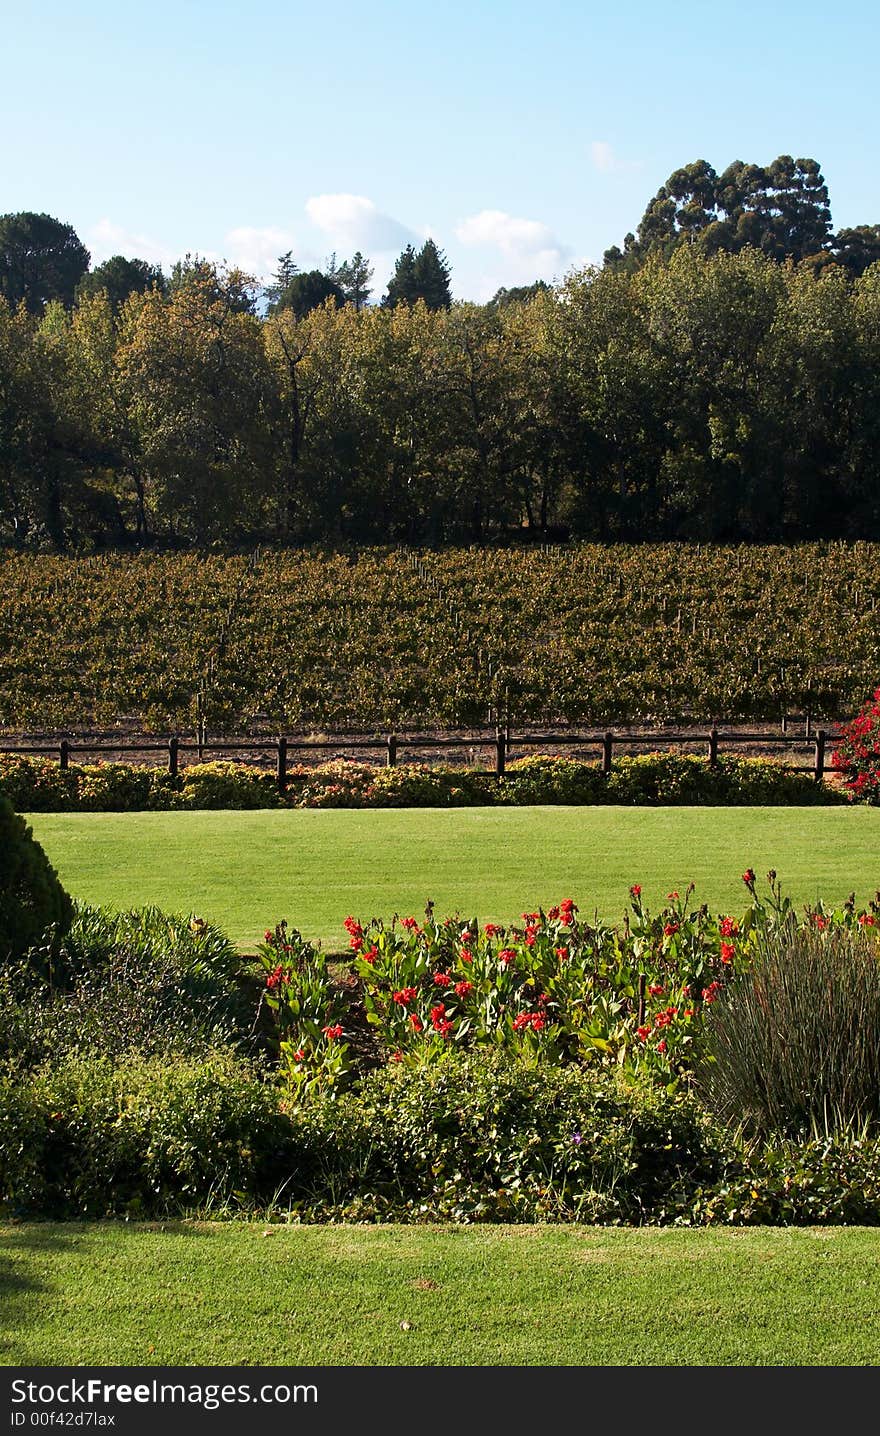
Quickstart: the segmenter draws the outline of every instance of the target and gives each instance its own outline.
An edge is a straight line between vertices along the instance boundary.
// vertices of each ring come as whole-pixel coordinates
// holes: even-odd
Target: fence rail
[[[62,738],[57,744],[0,744],[0,754],[57,757],[61,770],[67,770],[72,756],[81,755],[166,753],[169,775],[178,776],[181,754],[196,753],[200,762],[206,753],[274,753],[277,784],[282,792],[288,785],[288,756],[293,752],[368,752],[383,753],[387,767],[396,766],[401,750],[438,751],[461,748],[493,750],[495,774],[504,775],[508,756],[514,749],[559,748],[598,749],[600,770],[607,776],[611,771],[615,747],[642,747],[653,751],[685,747],[704,747],[709,767],[717,766],[720,752],[746,744],[759,745],[766,749],[808,749],[812,756],[809,764],[783,764],[787,772],[810,772],[818,784],[835,768],[827,763],[827,745],[841,735],[820,728],[803,738],[744,732],[723,732],[714,727],[707,733],[552,733],[515,733],[501,727],[472,737],[458,734],[400,736],[393,734],[373,739],[309,739],[282,735],[277,738],[209,741],[201,737],[191,740],[174,736],[166,740],[137,742],[77,742]]]

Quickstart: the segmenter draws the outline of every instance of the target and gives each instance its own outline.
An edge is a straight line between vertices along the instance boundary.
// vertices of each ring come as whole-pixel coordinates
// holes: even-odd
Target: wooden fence
[[[72,756],[163,753],[171,776],[178,776],[181,755],[195,753],[200,762],[206,754],[273,753],[278,787],[282,792],[287,788],[289,755],[293,753],[332,752],[336,757],[351,753],[379,753],[390,768],[397,764],[399,754],[409,748],[431,753],[457,749],[492,750],[495,774],[504,775],[508,756],[516,749],[558,748],[597,749],[601,771],[610,774],[615,748],[639,748],[655,752],[678,747],[704,747],[709,767],[717,766],[720,752],[754,744],[764,749],[806,749],[812,758],[808,764],[785,764],[786,771],[810,773],[819,784],[833,768],[827,763],[827,746],[840,735],[819,728],[803,739],[789,736],[774,738],[762,733],[722,732],[713,727],[705,736],[691,733],[533,733],[516,734],[502,727],[473,737],[454,734],[394,736],[372,739],[314,739],[282,736],[269,739],[201,741],[172,737],[163,741],[81,743],[64,738],[56,745],[0,745],[0,754],[17,754],[58,759],[61,770],[67,770]]]

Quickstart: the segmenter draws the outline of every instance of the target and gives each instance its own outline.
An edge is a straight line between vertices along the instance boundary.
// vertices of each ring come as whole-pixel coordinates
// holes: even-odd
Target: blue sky
[[[558,276],[572,265],[595,260],[637,223],[646,203],[674,168],[700,157],[721,169],[735,157],[764,164],[782,152],[818,158],[828,183],[836,226],[880,222],[876,76],[880,15],[876,0],[855,0],[837,9],[823,0],[742,0],[723,9],[707,3],[636,0],[619,7],[587,0],[415,3],[339,0],[323,5],[277,0],[158,0],[136,5],[126,0],[0,0],[3,65],[0,111],[6,141],[0,156],[0,211],[44,210],[73,224],[97,261],[119,251],[167,264],[187,250],[222,258],[265,276],[279,253],[291,248],[301,267],[314,267],[333,249],[343,258],[359,248],[375,261],[377,298],[403,244],[431,233],[451,261],[455,297],[485,299],[499,286]]]

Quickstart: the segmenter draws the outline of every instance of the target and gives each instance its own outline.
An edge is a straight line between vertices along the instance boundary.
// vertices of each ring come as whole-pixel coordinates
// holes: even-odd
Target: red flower
[[[267,975],[266,982],[266,988],[271,990],[278,986],[283,979],[283,969],[279,964]]]
[[[665,1039],[661,1039],[661,1041],[657,1043],[657,1048],[656,1050],[660,1053],[665,1053],[667,1049],[667,1044]]]
[[[637,1037],[643,1042],[645,1042],[650,1034],[651,1030],[650,1026],[642,1025],[637,1028]]]
[[[565,961],[568,957],[568,948],[564,946],[560,946],[555,949],[555,954],[560,961]]]
[[[546,1019],[544,1015],[536,1012],[531,1015],[531,1027],[536,1032],[540,1032],[546,1026]]]
[[[464,963],[472,963],[473,959],[472,955],[466,948],[462,948],[459,953],[459,959]]]
[[[663,994],[664,990],[663,984],[653,984],[648,987],[648,992],[650,996],[655,997]]]
[[[403,1060],[403,1054],[399,1049],[392,1054],[390,1061],[399,1062]]]
[[[410,916],[402,919],[402,926],[408,931],[419,931],[419,925],[417,919],[414,917]]]
[[[693,1017],[694,1013],[692,1008],[688,1008],[684,1010],[684,1016],[688,1018]]]
[[[499,961],[502,965],[507,966],[514,962],[516,957],[516,953],[514,949],[504,948],[498,954]]]
[[[735,948],[733,944],[722,941],[720,945],[720,954],[722,963],[728,964],[732,961],[735,954]]]
[[[676,934],[680,929],[680,925],[676,922],[667,922],[664,927],[664,935],[668,937]]]
[[[411,1002],[415,1000],[417,993],[415,987],[409,987],[393,992],[392,997],[393,1002],[402,1006],[406,1006]]]
[[[349,947],[355,952],[360,951],[364,941],[364,933],[361,924],[351,916],[347,916],[344,921],[343,926],[350,936]]]
[[[492,923],[487,923],[484,928],[485,935],[490,938],[500,935],[504,931],[503,927],[497,925]],[[462,941],[465,941],[464,935],[462,935]]]
[[[436,972],[433,976],[433,984],[441,988],[445,988],[451,985],[452,980],[448,973],[444,972]]]
[[[720,990],[720,983],[713,981],[708,987],[703,990],[702,997],[704,1002],[709,1006],[716,1000],[717,994]]]
[[[324,1026],[322,1030],[329,1042],[337,1039],[343,1035],[343,1028],[341,1024],[337,1024]]]
[[[747,868],[742,875],[742,880],[747,887],[752,887],[755,882],[755,873],[751,868]]]
[[[640,897],[642,889],[640,884],[633,884],[630,888],[630,894],[633,899],[637,899]]]
[[[304,1049],[300,1048],[293,1054],[295,1062],[302,1062],[305,1058],[306,1054]]]
[[[270,930],[267,929],[264,934],[264,940],[266,944],[272,945],[274,942],[274,933]]]
[[[464,945],[468,945],[472,943],[474,939],[474,936],[470,928],[465,928],[461,934],[461,943]]]
[[[667,899],[670,901],[679,901],[679,891],[673,891],[667,894]]]
[[[827,929],[829,925],[829,919],[819,913],[813,913],[813,922],[816,929],[821,930]]]
[[[858,921],[861,926],[876,926],[876,918],[873,914],[863,913],[859,915]]]
[[[423,1024],[421,1019],[417,1013],[411,1013],[409,1016],[409,1021],[415,1032],[421,1032],[423,1029]]]
[[[473,990],[473,984],[469,981],[463,980],[455,984],[454,991],[457,996],[464,997]]]
[[[374,964],[379,954],[378,949],[375,945],[366,952],[362,952],[361,955],[362,959],[370,965]]]
[[[735,936],[738,932],[738,925],[732,917],[725,917],[721,919],[719,926],[719,932],[721,936],[726,937]]]

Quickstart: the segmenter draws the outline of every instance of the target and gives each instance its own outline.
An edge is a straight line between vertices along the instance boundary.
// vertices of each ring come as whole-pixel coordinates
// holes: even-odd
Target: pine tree
[[[402,303],[413,304],[418,297],[415,285],[415,269],[416,257],[414,248],[410,243],[396,260],[394,273],[389,281],[386,294],[382,301],[383,307],[393,308]]]
[[[439,250],[432,239],[428,239],[417,254],[412,245],[408,245],[397,260],[394,274],[389,282],[386,296],[382,302],[385,307],[393,307],[401,303],[413,304],[421,298],[429,309],[449,308],[451,303],[449,279],[451,271],[444,254]]]
[[[450,277],[451,270],[444,253],[438,249],[433,239],[429,238],[416,257],[414,266],[417,297],[422,298],[429,309],[436,310],[449,308],[451,304]]]
[[[272,278],[271,284],[264,286],[263,291],[264,296],[268,302],[270,310],[277,307],[282,296],[298,272],[298,267],[292,257],[292,250],[278,257],[276,270]]]

